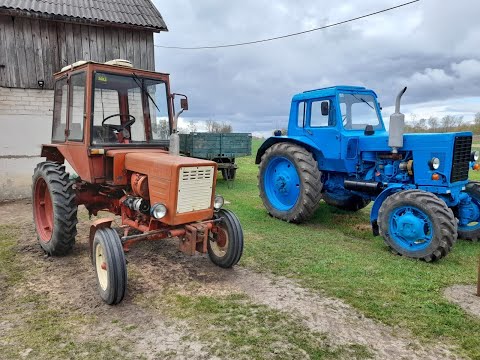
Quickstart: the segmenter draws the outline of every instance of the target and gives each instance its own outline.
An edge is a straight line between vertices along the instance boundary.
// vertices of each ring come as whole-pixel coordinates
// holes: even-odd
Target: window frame
[[[68,98],[67,124],[68,136],[66,136],[66,141],[78,143],[83,143],[85,140],[85,130],[87,114],[86,112],[87,110],[87,71],[79,71],[71,74],[68,78],[68,82],[69,84],[68,89],[69,93]],[[73,89],[72,78],[78,75],[85,75],[83,101],[83,114],[82,139],[71,139],[70,136],[71,132],[70,128],[71,124],[71,112],[73,108]]]
[[[93,127],[95,104],[95,78],[98,73],[110,75],[123,76],[126,75],[114,72],[99,70],[91,72],[91,96],[90,135],[90,146],[96,147],[103,146],[140,147],[155,145],[160,146],[164,146],[170,140],[152,140],[152,130],[149,105],[148,102],[149,100],[147,96],[142,92],[143,119],[145,123],[145,130],[147,131],[146,123],[149,121],[148,129],[149,133],[146,132],[146,137],[147,141],[144,143],[135,142],[127,144],[118,144],[112,143],[94,144],[93,141],[94,138]],[[171,98],[169,86],[169,82],[161,79],[145,76],[138,76],[140,80],[151,80],[157,82],[162,82],[165,84],[167,111],[168,114],[169,134],[171,134],[171,103],[170,105]],[[144,113],[148,108],[148,114]]]
[[[69,95],[70,91],[69,86],[69,76],[65,75],[55,81],[54,90],[54,104],[52,120],[51,139],[52,143],[65,143],[67,140],[67,134],[66,132],[68,128],[69,104]],[[56,96],[55,91],[56,93],[56,87],[58,83],[65,80],[66,80],[67,90],[65,118],[65,128],[64,133],[63,140],[55,139],[54,137],[55,121],[55,115],[57,111],[57,106]],[[62,102],[59,104],[61,108],[63,101],[63,93],[62,96]]]
[[[336,128],[338,120],[337,122],[336,114],[332,113],[332,109],[335,109],[334,105],[334,99],[332,98],[324,98],[322,99],[313,99],[308,101],[308,108],[307,112],[308,124],[309,127],[314,129],[331,128]],[[312,125],[312,104],[316,102],[320,104],[325,101],[329,101],[329,113],[327,121],[327,125]],[[328,120],[329,122],[331,116],[334,121],[333,125],[328,125]]]

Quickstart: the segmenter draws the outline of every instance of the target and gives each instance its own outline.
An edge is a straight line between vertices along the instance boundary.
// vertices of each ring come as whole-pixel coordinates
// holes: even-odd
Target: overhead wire
[[[227,44],[208,46],[186,47],[178,46],[174,46],[154,45],[155,47],[160,48],[168,49],[185,50],[192,50],[215,49],[236,47],[256,44],[268,42],[298,36],[309,33],[322,30],[333,27],[356,21],[383,13],[387,12],[419,2],[421,0],[413,0],[411,1],[394,6],[370,13],[345,20],[330,24],[319,27],[314,28],[307,30],[274,37],[258,40],[237,43]]]

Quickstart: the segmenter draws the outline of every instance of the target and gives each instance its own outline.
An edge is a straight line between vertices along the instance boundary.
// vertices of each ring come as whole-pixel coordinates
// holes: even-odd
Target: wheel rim
[[[480,203],[478,199],[472,197],[469,205],[465,207],[461,210],[462,218],[467,218],[468,223],[463,222],[463,225],[461,220],[458,225],[458,230],[466,232],[473,231],[480,229]]]
[[[99,283],[102,290],[106,291],[106,290],[108,286],[108,276],[107,259],[106,259],[103,247],[101,244],[97,244],[95,252],[96,256],[95,262],[96,266],[96,270]]]
[[[268,164],[264,177],[264,186],[267,197],[273,207],[281,211],[287,211],[293,208],[297,202],[300,195],[300,179],[294,164],[288,159],[284,157],[274,157]]]
[[[400,247],[409,251],[416,251],[425,249],[430,245],[434,234],[433,225],[427,214],[421,210],[413,206],[404,206],[396,209],[391,213],[389,222],[390,228],[390,236]]]
[[[47,184],[43,178],[39,178],[35,183],[34,200],[35,218],[37,233],[41,241],[47,243],[51,240],[52,236],[54,220],[53,204]]]
[[[212,232],[213,239],[211,240],[210,241],[210,245],[211,249],[215,256],[219,257],[220,258],[224,257],[227,253],[228,249],[229,241],[228,231],[222,227],[218,226],[216,232]]]

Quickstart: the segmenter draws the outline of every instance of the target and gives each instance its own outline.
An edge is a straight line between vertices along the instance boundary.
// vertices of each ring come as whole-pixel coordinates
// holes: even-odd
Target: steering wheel
[[[120,132],[124,130],[126,128],[134,124],[136,120],[136,118],[132,115],[128,115],[129,119],[125,124],[121,125],[105,124],[106,121],[114,117],[119,117],[126,116],[123,114],[118,113],[120,114],[114,114],[107,117],[103,119],[102,123],[102,127],[114,129],[116,132]]]

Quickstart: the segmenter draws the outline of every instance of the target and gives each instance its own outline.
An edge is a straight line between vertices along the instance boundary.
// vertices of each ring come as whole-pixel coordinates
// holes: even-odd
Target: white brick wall
[[[0,201],[26,197],[30,197],[31,178],[36,163],[43,161],[40,157],[17,159],[16,157],[40,155],[41,144],[51,142],[51,125],[53,110],[53,90],[15,89],[0,88]]]

